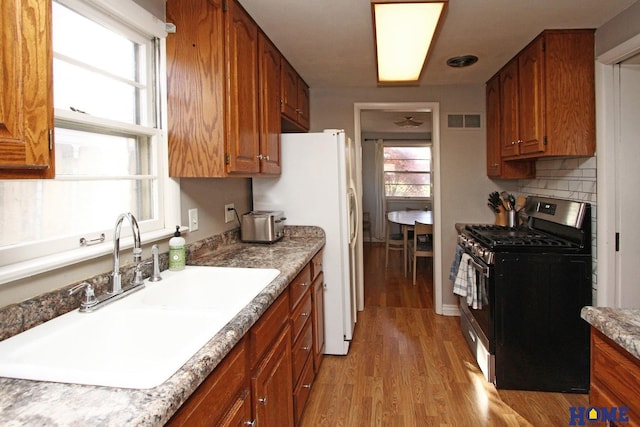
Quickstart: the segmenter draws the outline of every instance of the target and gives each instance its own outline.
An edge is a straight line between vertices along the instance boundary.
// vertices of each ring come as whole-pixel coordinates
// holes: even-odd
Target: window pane
[[[70,58],[128,80],[136,81],[138,76],[137,65],[137,53],[138,45],[127,38],[103,26],[84,17],[53,1],[53,46],[54,52],[62,54]]]
[[[0,202],[3,207],[0,211],[0,246],[10,245],[80,233],[84,231],[110,229],[120,213],[130,211],[141,221],[156,218],[156,207],[152,204],[138,202],[138,200],[147,200],[157,185],[156,179],[132,180],[113,181],[51,181],[47,180],[33,181],[0,181]]]
[[[135,124],[148,125],[148,120],[146,46],[94,22],[54,2],[53,29],[54,61],[54,107],[66,110],[75,109],[93,116]]]
[[[61,128],[56,128],[55,132],[56,142],[56,176],[81,176],[85,175],[98,176],[152,175],[151,167],[152,163],[149,137],[144,136],[112,135]]]
[[[384,164],[385,196],[390,197],[417,198],[427,198],[431,197],[431,147],[419,146],[388,146],[384,148]]]

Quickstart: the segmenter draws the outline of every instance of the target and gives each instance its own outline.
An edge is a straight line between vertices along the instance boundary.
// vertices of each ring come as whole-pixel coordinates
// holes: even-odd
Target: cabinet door
[[[501,173],[501,147],[500,138],[501,134],[500,105],[500,79],[498,74],[487,83],[486,92],[487,136],[487,176],[492,177],[499,177]]]
[[[520,154],[527,154],[544,152],[544,124],[545,110],[544,87],[544,53],[543,49],[544,39],[539,38],[523,51],[518,58],[519,98],[519,113],[518,120],[520,141],[518,145]]]
[[[281,131],[280,106],[280,79],[281,57],[280,53],[264,34],[260,31],[258,42],[259,53],[260,99],[260,155],[261,173],[266,174],[279,175],[281,170],[280,159],[280,135]]]
[[[259,109],[258,92],[258,27],[248,14],[233,0],[229,0],[226,19],[227,75],[227,144],[228,156],[227,173],[254,174],[259,172],[259,130],[258,113]]]
[[[298,76],[297,99],[297,103],[298,107],[297,114],[297,120],[299,125],[305,130],[309,130],[310,124],[310,108],[309,89],[305,82],[300,78]]]
[[[167,21],[176,24],[176,33],[167,35],[167,72],[169,175],[175,177],[218,177],[225,176],[225,126],[224,119],[225,67],[224,44],[224,14],[222,8],[222,0],[211,0],[204,2],[197,0],[168,0],[166,7]]]
[[[293,427],[293,394],[292,371],[291,336],[290,329],[287,325],[263,359],[252,377],[252,391],[255,421],[258,426],[267,427]]]
[[[9,178],[54,178],[53,124],[52,63],[51,30],[51,2],[34,0],[1,0],[0,5],[0,24],[1,30],[0,55],[0,144],[0,179]]]
[[[250,394],[248,390],[244,391],[234,403],[225,416],[216,424],[212,424],[212,426],[221,427],[245,427],[252,424],[252,409],[251,405]]]
[[[325,345],[325,331],[324,308],[324,279],[322,271],[315,279],[312,289],[313,311],[312,325],[313,329],[313,337],[314,341],[313,345],[314,355],[314,369],[316,374],[318,373],[322,362]]]
[[[501,130],[501,153],[503,157],[506,157],[518,155],[518,137],[519,133],[518,122],[518,107],[519,103],[518,96],[518,64],[517,60],[511,60],[500,73],[500,86],[501,106],[500,110]]]
[[[298,77],[297,74],[291,65],[284,59],[281,66],[281,113],[293,122],[297,122],[297,108],[298,110],[297,101],[298,97],[297,88],[297,81]]]

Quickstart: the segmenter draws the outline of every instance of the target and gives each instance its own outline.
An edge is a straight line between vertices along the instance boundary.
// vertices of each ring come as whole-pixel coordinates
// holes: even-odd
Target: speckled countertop
[[[316,227],[291,227],[281,241],[271,245],[228,242],[221,246],[205,243],[190,249],[189,265],[273,268],[279,269],[281,273],[249,304],[182,367],[162,385],[151,389],[130,389],[90,386],[0,378],[0,426],[22,426],[26,425],[51,426],[160,426],[166,423],[172,415],[186,400],[280,294],[325,243],[324,231]]]
[[[640,359],[640,308],[619,308],[597,307],[586,306],[581,311],[581,317],[594,327],[612,340],[635,357]]]

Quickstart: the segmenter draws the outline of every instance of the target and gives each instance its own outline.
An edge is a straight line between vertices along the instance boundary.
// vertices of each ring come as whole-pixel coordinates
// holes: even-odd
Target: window
[[[165,209],[165,194],[169,188],[169,198],[176,197],[175,183],[169,181],[163,159],[167,154],[160,118],[162,75],[159,64],[164,51],[164,29],[150,28],[144,24],[150,21],[145,10],[127,0],[105,3],[100,11],[81,0],[54,0],[52,4],[53,76],[55,120],[56,178],[51,180],[0,181],[0,268],[15,263],[79,248],[80,237],[92,239],[103,233],[110,240],[117,215],[130,211],[137,217],[142,234],[173,228],[176,214]],[[0,270],[0,284],[4,280]]]
[[[419,199],[427,199],[431,197],[431,147],[427,146],[408,145],[400,146],[384,146],[384,175],[385,197],[390,198]]]

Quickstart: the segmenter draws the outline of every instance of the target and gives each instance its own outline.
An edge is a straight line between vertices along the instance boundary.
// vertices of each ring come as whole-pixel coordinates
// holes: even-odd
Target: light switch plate
[[[198,210],[195,208],[193,208],[188,210],[189,227],[189,231],[197,231],[199,226],[198,217]]]

